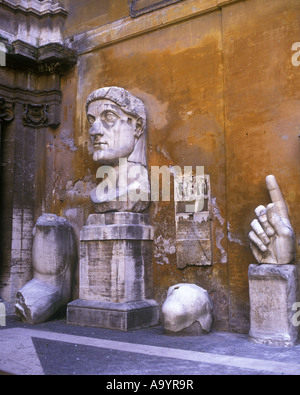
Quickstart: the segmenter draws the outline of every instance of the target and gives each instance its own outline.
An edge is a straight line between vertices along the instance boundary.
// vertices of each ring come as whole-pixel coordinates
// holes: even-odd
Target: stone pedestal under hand
[[[283,346],[289,346],[294,345],[298,337],[298,327],[294,326],[292,318],[294,313],[292,309],[294,304],[298,301],[298,286],[297,265],[289,265],[253,264],[249,266],[248,278],[249,276],[250,304],[250,316],[251,326],[249,335],[251,341],[256,343]]]
[[[119,213],[94,214],[89,216],[87,223],[81,233],[80,256],[80,284],[79,299],[68,305],[67,320],[69,324],[124,330],[132,330],[157,325],[159,318],[159,312],[157,303],[151,299],[153,286],[152,262],[153,229],[149,224],[148,215],[144,214],[119,212]]]

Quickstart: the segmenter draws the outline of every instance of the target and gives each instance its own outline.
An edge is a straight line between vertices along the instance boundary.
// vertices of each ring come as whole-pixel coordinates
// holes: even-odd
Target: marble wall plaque
[[[202,211],[196,212],[187,212],[187,207],[193,206],[194,201],[182,201],[176,202],[176,241],[177,267],[183,269],[188,266],[207,266],[212,264],[212,246],[211,213],[210,180],[208,175],[204,175],[204,182],[205,186],[203,189],[203,204],[201,204]]]

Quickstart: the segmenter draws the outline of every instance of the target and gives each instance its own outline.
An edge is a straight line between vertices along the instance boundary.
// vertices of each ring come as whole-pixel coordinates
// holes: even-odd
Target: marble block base
[[[291,346],[296,343],[298,336],[298,328],[293,325],[292,320],[294,312],[292,309],[294,303],[298,302],[298,286],[297,265],[280,265],[262,264],[264,265],[251,264],[249,268],[248,276],[249,280],[250,302],[250,327],[249,340],[256,343],[283,346]]]
[[[105,214],[91,214],[87,221],[87,225],[83,227],[80,237],[80,276],[79,299],[86,300],[94,300],[106,302],[124,303],[143,300],[152,299],[153,283],[153,257],[152,253],[153,243],[153,227],[149,225],[149,218],[147,214],[129,213],[109,213]]]
[[[73,325],[95,327],[125,331],[129,331],[146,328],[153,326],[158,325],[159,321],[159,308],[157,303],[153,300],[145,300],[137,302],[119,303],[79,300],[72,301],[68,306],[67,313],[67,324]]]
[[[159,321],[159,310],[158,305],[153,299],[153,255],[152,251],[154,235],[153,227],[149,224],[149,216],[145,214],[125,212],[116,212],[118,213],[93,214],[88,217],[87,224],[83,228],[80,235],[80,276],[79,299],[67,305],[67,324],[96,327],[126,331],[140,329],[157,325]]]

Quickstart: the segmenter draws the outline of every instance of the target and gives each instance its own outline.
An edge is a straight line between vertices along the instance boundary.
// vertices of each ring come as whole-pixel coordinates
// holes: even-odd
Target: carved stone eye
[[[89,115],[88,114],[87,118],[90,125],[91,125],[95,122],[95,118],[93,116]]]
[[[117,115],[110,111],[107,111],[104,116],[105,121],[109,123],[113,123],[118,119]]]

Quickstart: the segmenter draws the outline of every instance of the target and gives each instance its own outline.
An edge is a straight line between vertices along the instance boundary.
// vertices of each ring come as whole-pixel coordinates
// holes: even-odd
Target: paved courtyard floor
[[[260,345],[249,342],[247,335],[236,334],[221,332],[215,332],[199,337],[178,337],[165,335],[162,327],[158,326],[149,329],[127,332],[67,325],[64,319],[56,320],[43,324],[32,326],[20,323],[15,317],[7,317],[6,327],[0,327],[0,370],[1,374],[9,373],[19,375],[94,375],[111,376],[110,384],[117,386],[118,381],[112,381],[113,377],[121,382],[121,376],[137,376],[131,380],[139,380],[138,376],[174,376],[178,380],[191,376],[212,375],[300,375],[300,343],[293,347],[279,347]]]

